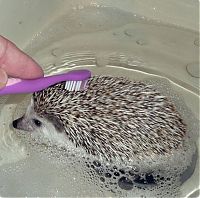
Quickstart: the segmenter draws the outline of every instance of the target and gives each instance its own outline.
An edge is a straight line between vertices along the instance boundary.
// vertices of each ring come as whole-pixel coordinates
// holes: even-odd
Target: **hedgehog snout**
[[[30,123],[29,120],[25,119],[25,116],[23,116],[13,121],[12,124],[13,128],[26,131],[32,131],[33,129],[33,128]]]
[[[20,122],[23,118],[22,116],[21,118],[19,118],[15,120],[14,120],[12,124],[15,129],[18,129],[19,126],[18,126]]]

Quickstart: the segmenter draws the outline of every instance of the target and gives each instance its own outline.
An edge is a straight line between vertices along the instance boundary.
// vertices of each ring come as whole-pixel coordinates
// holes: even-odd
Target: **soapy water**
[[[78,196],[88,195],[93,196],[97,193],[101,196],[115,195],[128,196],[164,196],[174,197],[180,195],[180,185],[188,179],[194,171],[197,155],[194,140],[196,138],[198,130],[198,123],[194,116],[186,106],[182,98],[174,92],[171,84],[167,80],[156,77],[151,77],[146,74],[141,75],[139,71],[131,71],[136,75],[140,74],[142,80],[155,86],[157,90],[166,95],[175,103],[177,109],[185,120],[188,127],[187,129],[191,137],[185,143],[183,149],[175,152],[170,156],[158,158],[154,161],[149,160],[143,161],[136,161],[131,166],[127,166],[112,164],[102,161],[98,161],[94,158],[83,154],[79,148],[75,150],[67,148],[59,147],[59,145],[53,145],[43,138],[33,133],[29,133],[20,131],[15,131],[16,137],[20,140],[22,145],[26,147],[26,153],[29,157],[20,162],[16,163],[13,167],[9,165],[3,168],[2,175],[3,180],[8,182],[9,174],[15,173],[12,177],[12,181],[17,183],[17,192],[13,190],[13,196],[20,195],[28,196],[29,195],[38,196],[38,188],[41,196],[74,196],[74,194]],[[30,102],[30,96],[26,96],[17,106],[12,117],[13,120],[19,117],[25,112],[26,108]],[[113,68],[107,67],[106,71],[109,75],[113,70]],[[126,72],[116,67],[116,70],[122,72],[127,76]],[[98,73],[98,69],[92,68],[93,73]],[[23,183],[30,177],[32,178],[28,183]],[[24,179],[20,181],[15,181],[22,176]],[[49,182],[51,178],[55,178],[53,182]],[[4,187],[5,191],[11,190]],[[38,180],[42,174],[44,174],[42,178]],[[63,185],[67,185],[67,191],[65,188]],[[42,189],[39,188],[42,184]]]
[[[180,30],[173,27],[161,26],[136,20],[134,24],[125,25],[133,20],[129,14],[122,13],[120,20],[116,20],[116,10],[99,9],[93,11],[94,17],[89,16],[90,10],[84,9],[77,13],[73,13],[63,19],[62,17],[36,37],[26,49],[43,67],[46,74],[57,74],[75,68],[88,68],[95,74],[102,75],[123,76],[135,80],[142,80],[155,86],[161,92],[171,98],[187,125],[190,138],[186,141],[183,149],[166,158],[159,158],[154,161],[136,162],[130,167],[105,163],[84,155],[78,150],[70,150],[50,144],[41,137],[37,137],[33,134],[25,133],[21,131],[14,131],[9,125],[13,120],[23,115],[30,101],[30,96],[14,96],[1,99],[1,121],[3,129],[0,133],[2,137],[0,144],[1,151],[0,158],[0,196],[103,196],[138,196],[142,197],[163,196],[172,197],[181,195],[181,188],[194,171],[195,164],[198,168],[198,156],[194,139],[198,140],[198,128],[197,113],[193,111],[196,107],[191,101],[196,101],[195,89],[197,81],[191,78],[180,65],[185,65],[184,61],[193,60],[193,46],[188,43],[197,35],[192,32]],[[113,18],[113,24],[99,22],[95,19],[97,10],[100,17]],[[192,183],[194,190],[198,185],[198,172],[195,168],[196,184]],[[73,25],[77,15],[82,20],[79,24]],[[179,46],[181,50],[170,51],[175,45]],[[175,70],[169,65],[177,65],[176,76],[174,76]],[[173,82],[159,76],[169,77]],[[183,37],[179,37],[181,32]]]

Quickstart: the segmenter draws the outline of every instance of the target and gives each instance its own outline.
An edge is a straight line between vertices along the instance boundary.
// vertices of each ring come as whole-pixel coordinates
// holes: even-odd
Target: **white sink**
[[[44,69],[46,74],[52,74],[59,73],[65,70],[82,66],[89,68],[96,74],[108,74],[130,76],[134,79],[142,79],[146,76],[162,77],[169,80],[174,88],[183,98],[186,104],[199,120],[199,67],[198,63],[199,55],[199,22],[198,18],[199,0],[193,0],[126,0],[122,1],[118,0],[76,0],[72,1],[62,0],[0,0],[0,34],[6,37],[14,42],[39,62]],[[112,194],[102,194],[92,185],[84,184],[77,180],[79,174],[84,178],[82,171],[72,174],[70,170],[66,169],[65,173],[69,183],[65,185],[65,178],[58,177],[62,172],[55,162],[47,164],[43,156],[34,153],[31,160],[27,160],[27,151],[14,137],[9,125],[17,114],[23,112],[25,105],[21,104],[26,96],[16,96],[12,97],[1,97],[0,102],[0,120],[2,127],[0,134],[0,195],[5,196],[99,196]],[[194,173],[181,187],[181,195],[185,197],[194,197],[198,194],[199,184],[198,174],[199,170],[197,165]],[[81,165],[77,162],[68,162],[67,166],[72,167]]]

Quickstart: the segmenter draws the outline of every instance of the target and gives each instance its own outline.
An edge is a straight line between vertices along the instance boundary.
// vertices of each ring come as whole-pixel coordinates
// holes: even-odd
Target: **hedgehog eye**
[[[34,124],[39,127],[40,127],[42,123],[38,120],[37,119],[33,119]]]

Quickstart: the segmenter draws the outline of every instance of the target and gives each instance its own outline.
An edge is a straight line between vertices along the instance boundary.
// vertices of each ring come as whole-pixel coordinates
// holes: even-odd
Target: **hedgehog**
[[[44,90],[34,93],[30,104],[25,115],[21,118],[17,119],[13,123],[14,128],[29,131],[48,133],[53,133],[49,136],[60,135],[62,142],[63,138],[71,142],[76,147],[82,148],[86,153],[103,158],[107,160],[116,159],[125,160],[129,160],[133,158],[142,158],[146,156],[163,155],[168,154],[172,151],[181,147],[186,133],[186,125],[172,102],[167,97],[163,95],[150,85],[139,81],[132,81],[122,77],[100,76],[94,76],[88,81],[87,88],[82,91],[68,91],[64,89],[65,82],[54,85]]]
[[[36,133],[41,133],[50,139],[54,139],[57,142],[63,144],[69,144],[74,146],[74,148],[83,150],[86,154],[108,161],[118,160],[121,161],[130,161],[133,159],[144,159],[148,157],[163,156],[167,155],[183,146],[184,139],[186,135],[186,125],[180,115],[175,106],[168,97],[163,95],[150,84],[140,81],[132,81],[123,77],[101,76],[94,76],[89,79],[85,90],[77,91],[69,91],[65,89],[65,82],[58,83],[43,90],[33,94],[29,107],[23,117],[13,121],[13,128]],[[155,183],[151,174],[146,173],[149,183]],[[137,176],[138,183],[145,182]],[[96,160],[94,164],[98,164]]]

